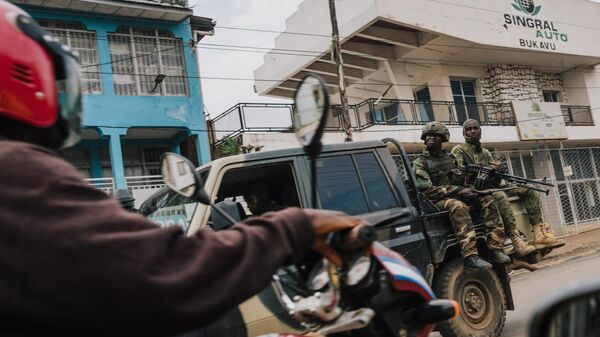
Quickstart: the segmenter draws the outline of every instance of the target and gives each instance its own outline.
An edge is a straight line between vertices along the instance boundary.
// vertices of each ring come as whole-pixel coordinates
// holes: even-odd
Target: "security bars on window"
[[[183,96],[188,95],[185,66],[183,59],[183,50],[182,41],[171,36],[165,32],[158,30],[126,28],[122,27],[116,32],[108,35],[115,94],[120,95],[150,95]],[[157,74],[163,74],[167,77],[153,91]]]

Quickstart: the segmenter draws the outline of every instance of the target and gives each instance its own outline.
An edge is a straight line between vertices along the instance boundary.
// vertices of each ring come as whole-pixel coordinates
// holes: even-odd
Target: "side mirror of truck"
[[[192,199],[206,205],[210,204],[210,199],[204,190],[204,182],[196,170],[194,164],[186,158],[176,153],[166,153],[162,156],[161,165],[161,171],[164,182],[168,187],[179,194]]]
[[[529,337],[557,337],[562,336],[579,337],[596,336],[600,335],[600,283],[598,279],[594,282],[586,285],[579,285],[560,294],[556,297],[543,304],[536,312],[530,324],[529,331]]]

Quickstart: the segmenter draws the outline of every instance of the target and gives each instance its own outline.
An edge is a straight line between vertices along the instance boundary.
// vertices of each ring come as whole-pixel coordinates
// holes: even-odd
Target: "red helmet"
[[[64,46],[41,27],[24,11],[4,0],[0,0],[0,116],[12,119],[27,125],[40,128],[46,128],[58,122],[65,128],[63,143],[63,147],[74,144],[79,140],[82,104],[80,73],[77,57],[68,46]]]

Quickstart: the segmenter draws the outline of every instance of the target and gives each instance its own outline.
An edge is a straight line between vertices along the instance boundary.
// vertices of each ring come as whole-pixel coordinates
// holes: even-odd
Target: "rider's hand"
[[[312,248],[335,265],[337,267],[342,267],[342,259],[336,251],[326,243],[326,238],[329,233],[351,228],[363,223],[365,222],[361,219],[349,216],[342,212],[337,211],[310,209],[303,209],[304,213],[310,218],[316,236],[316,240]]]
[[[506,163],[502,161],[498,160],[492,160],[489,165],[492,168],[498,172],[505,173],[509,172],[508,171],[508,167]]]

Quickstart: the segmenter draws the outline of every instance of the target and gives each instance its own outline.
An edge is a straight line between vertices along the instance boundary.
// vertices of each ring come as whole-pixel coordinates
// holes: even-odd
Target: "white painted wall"
[[[350,36],[381,18],[423,30],[495,47],[506,47],[526,50],[519,45],[519,38],[536,40],[535,29],[512,26],[503,27],[505,14],[550,21],[557,30],[568,35],[568,42],[556,42],[558,50],[553,53],[600,57],[600,44],[597,40],[600,32],[600,4],[584,0],[535,0],[535,4],[543,7],[535,17],[519,12],[512,7],[513,0],[342,0],[337,0],[337,10],[341,36]],[[461,66],[404,64],[393,62],[388,65],[379,60],[379,69],[364,79],[404,84],[408,86],[395,86],[384,98],[413,99],[413,90],[428,84],[432,100],[452,101],[452,94],[449,86],[451,78],[465,78],[478,79],[486,77],[485,59],[481,59],[482,66]],[[589,70],[575,69],[561,75],[570,104],[592,106],[596,126],[586,127],[579,126],[567,127],[570,142],[597,140],[600,135],[600,70]],[[331,31],[327,2],[320,0],[305,0],[294,14],[286,20],[286,31],[329,35]],[[266,54],[263,65],[255,71],[255,78],[280,78],[284,80],[318,57],[294,57]],[[421,145],[419,126],[375,126],[354,134],[354,140],[369,140],[396,137],[412,147]],[[281,34],[276,39],[275,48],[313,50],[327,52],[331,41],[328,37]],[[528,147],[530,143],[520,143],[516,127],[484,127],[484,142],[497,145]],[[244,134],[244,143],[258,143],[268,149],[295,147],[297,143],[293,134]],[[351,105],[364,99],[380,97],[386,86],[366,86],[362,88],[354,86],[348,89]],[[257,91],[262,94],[277,84],[272,82],[256,82]],[[451,142],[462,142],[461,128],[451,127]],[[327,133],[324,139],[326,143],[343,141],[343,135]],[[334,104],[339,100],[336,94],[332,99]]]
[[[454,0],[450,1],[432,0],[338,0],[336,6],[341,37],[351,36],[375,20],[380,18],[422,30],[462,39],[480,44],[513,48],[524,50],[528,49],[521,46],[520,39],[552,42],[556,43],[556,51],[548,51],[554,53],[600,57],[600,44],[596,42],[600,27],[600,4],[584,0],[536,0],[535,4],[541,6],[540,12],[534,17],[516,10],[512,6],[513,0]],[[302,32],[321,35],[331,35],[331,30],[328,6],[327,1],[317,0],[305,0],[294,14],[286,20],[286,32]],[[291,57],[283,55],[265,54],[264,64],[255,71],[255,78],[278,78],[285,79],[313,60],[309,57]],[[275,40],[275,48],[308,50],[326,53],[331,40],[327,37],[281,34]],[[505,15],[515,15],[530,19],[549,21],[558,32],[567,36],[567,42],[535,37],[537,30],[508,24],[505,29]],[[258,94],[264,93],[277,84],[270,82],[256,82]]]
[[[408,151],[412,152],[421,150],[423,143],[420,138],[422,126],[417,125],[395,126],[380,125],[371,127],[363,131],[353,133],[354,141],[361,141],[380,140],[386,138],[394,138],[402,142]],[[532,141],[526,142],[520,141],[517,128],[509,126],[482,126],[482,142],[491,148],[498,150],[523,149],[530,149],[540,144]],[[260,150],[265,151],[301,147],[294,133],[245,133],[243,137],[243,144],[265,146]],[[598,138],[597,127],[577,126],[568,126],[567,131],[569,135],[569,140],[565,141],[565,145]],[[452,125],[448,127],[451,135],[450,143],[445,146],[450,148],[455,144],[463,143],[462,126]],[[344,139],[344,134],[340,132],[325,132],[322,140],[324,144],[342,143]]]

